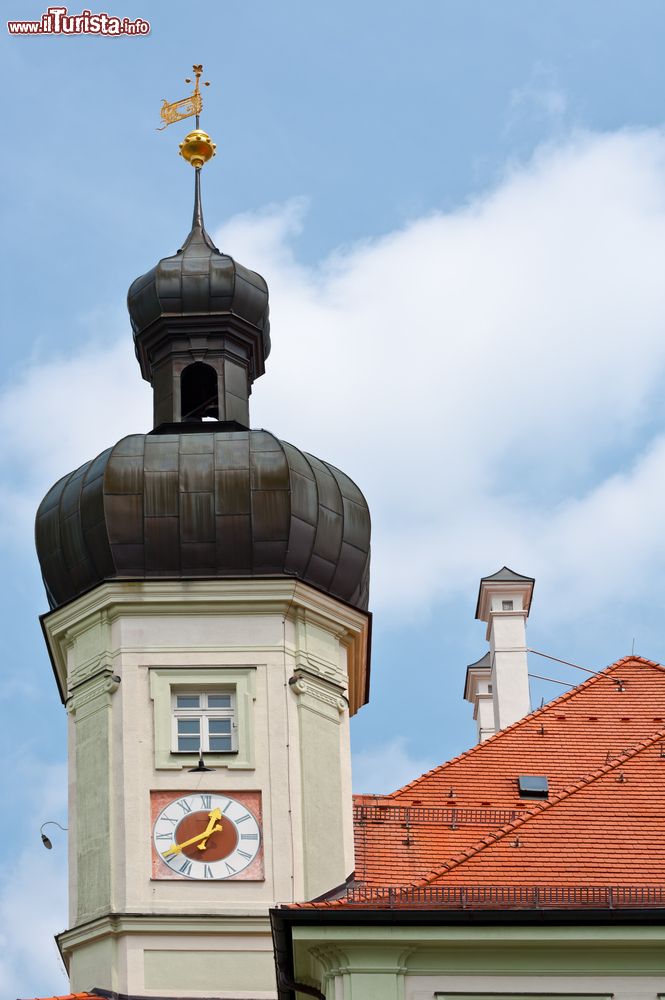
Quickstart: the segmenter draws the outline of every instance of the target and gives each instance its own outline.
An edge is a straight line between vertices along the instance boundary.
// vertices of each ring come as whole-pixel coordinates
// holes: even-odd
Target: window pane
[[[177,724],[178,734],[199,734],[200,730],[200,719],[196,718],[192,719],[178,719]]]
[[[232,721],[229,717],[228,719],[209,719],[209,734],[231,734],[231,727]]]
[[[232,750],[232,742],[230,736],[223,737],[218,736],[214,737],[210,737],[210,752],[227,752]]]
[[[208,694],[208,708],[231,708],[231,694]]]
[[[200,745],[199,737],[197,736],[192,737],[188,736],[178,736],[178,750],[184,752],[198,752]]]
[[[200,708],[200,695],[176,695],[176,708]]]

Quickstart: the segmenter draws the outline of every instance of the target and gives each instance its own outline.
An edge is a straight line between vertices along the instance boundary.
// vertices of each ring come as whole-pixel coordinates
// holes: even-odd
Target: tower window
[[[172,695],[172,751],[180,753],[227,753],[237,750],[236,736],[235,697],[232,692],[214,691],[183,691],[173,690]]]
[[[218,386],[217,373],[213,367],[202,362],[195,362],[184,369],[180,377],[181,397],[181,421],[199,421],[207,419],[219,420]]]
[[[505,611],[512,611],[513,609],[513,600],[503,600],[502,603],[502,610]]]

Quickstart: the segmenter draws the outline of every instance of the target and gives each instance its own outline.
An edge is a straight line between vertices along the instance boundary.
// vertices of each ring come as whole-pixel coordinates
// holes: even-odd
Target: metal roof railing
[[[637,907],[647,908],[665,907],[665,887],[641,886],[437,886],[419,887],[388,886],[384,887],[357,886],[347,889],[346,902],[366,907],[393,908],[518,909],[585,908],[609,909]]]
[[[441,808],[431,807],[408,807],[385,805],[355,805],[354,810],[354,822],[358,825],[370,822],[389,822],[406,824],[421,823],[433,823],[451,825],[478,825],[495,827],[502,826],[513,821],[522,813],[518,810],[500,809],[470,809],[454,807]]]

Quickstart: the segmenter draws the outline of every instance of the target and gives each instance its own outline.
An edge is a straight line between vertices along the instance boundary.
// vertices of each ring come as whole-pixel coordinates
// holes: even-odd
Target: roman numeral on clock
[[[248,834],[243,833],[242,835],[241,833],[241,839],[244,840],[258,840],[259,836],[258,833],[246,833]]]
[[[202,805],[202,808],[210,810],[211,806],[211,795],[205,795],[201,794],[200,796]]]
[[[178,804],[184,813],[191,813],[191,807],[187,801],[188,800],[178,800]]]
[[[237,853],[238,855],[248,860],[252,858],[251,854],[239,849],[238,848]]]
[[[204,878],[213,878],[213,875],[211,867],[207,864],[205,864],[204,867]]]
[[[185,874],[183,875],[188,875],[191,870],[192,866],[192,862],[188,860],[185,860],[182,866],[178,869],[180,873]]]

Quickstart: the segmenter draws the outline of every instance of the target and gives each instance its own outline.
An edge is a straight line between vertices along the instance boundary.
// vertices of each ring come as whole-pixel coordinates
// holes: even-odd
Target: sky
[[[358,791],[388,791],[475,742],[471,707],[462,700],[465,667],[487,651],[483,624],[473,620],[479,579],[505,565],[537,579],[527,637],[531,648],[594,670],[632,652],[665,661],[665,405],[661,388],[665,371],[665,6],[660,2],[488,0],[339,1],[334,5],[260,0],[234,5],[205,0],[176,5],[143,0],[113,0],[104,10],[150,21],[149,35],[127,38],[76,36],[10,37],[0,25],[5,154],[0,162],[3,236],[0,398],[0,549],[5,572],[0,613],[4,673],[0,703],[6,825],[0,885],[0,996],[50,994],[66,988],[52,935],[66,926],[66,835],[52,827],[54,850],[42,850],[38,826],[49,818],[66,825],[66,727],[37,618],[47,607],[33,545],[34,511],[51,483],[126,434],[150,429],[151,398],[134,359],[124,296],[131,281],[182,244],[191,218],[191,171],[176,153],[188,123],[158,133],[160,101],[185,96],[192,62],[204,63],[204,123],[219,147],[203,178],[205,222],[220,248],[265,276],[270,286],[273,352],[251,398],[252,422],[344,469],[364,489],[373,518],[371,607],[374,614],[371,700],[353,722],[354,780]],[[532,705],[553,698],[586,675],[532,655],[529,668],[554,680],[532,680]],[[25,0],[3,1],[4,19],[39,18],[44,8]]]

